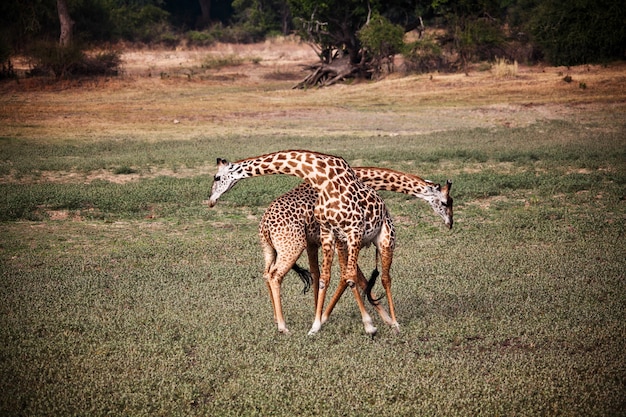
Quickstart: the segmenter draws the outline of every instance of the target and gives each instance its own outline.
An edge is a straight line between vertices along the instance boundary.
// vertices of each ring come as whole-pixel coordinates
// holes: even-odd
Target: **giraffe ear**
[[[221,158],[217,158],[217,164],[218,166],[223,165],[225,165],[229,162],[226,160]]]

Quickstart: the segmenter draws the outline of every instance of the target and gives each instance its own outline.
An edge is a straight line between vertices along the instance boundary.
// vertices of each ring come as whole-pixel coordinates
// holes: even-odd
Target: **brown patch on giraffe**
[[[325,177],[322,175],[317,174],[315,177],[309,177],[311,178],[311,182],[315,185],[320,186],[326,181],[326,177]]]
[[[306,164],[301,167],[303,173],[307,176],[311,174],[314,170],[312,166]]]
[[[327,208],[334,210],[338,210],[340,205],[339,202],[340,204],[339,200],[331,200],[326,204]]]

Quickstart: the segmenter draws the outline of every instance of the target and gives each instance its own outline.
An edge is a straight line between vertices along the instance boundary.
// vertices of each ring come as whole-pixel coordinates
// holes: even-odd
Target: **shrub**
[[[85,53],[81,47],[75,44],[65,47],[59,46],[58,44],[49,42],[39,42],[30,51],[29,55],[34,65],[29,75],[44,74],[51,74],[58,78],[69,78],[79,76],[117,75],[121,64],[121,54],[117,51],[108,51],[100,52],[92,56]]]
[[[502,54],[502,49],[504,41],[504,36],[501,28],[498,23],[492,20],[484,18],[467,19],[455,28],[454,39],[462,61],[462,66],[466,67],[468,63],[477,60],[494,59],[497,54]]]
[[[394,71],[394,55],[402,51],[403,44],[403,39],[404,31],[401,26],[392,24],[388,19],[378,14],[374,14],[366,25],[358,31],[357,35],[362,45],[371,57],[374,70],[379,74],[382,70],[385,64],[389,72]]]
[[[125,165],[123,165],[123,166],[115,168],[112,172],[116,175],[126,175],[133,174],[137,172],[138,171],[134,169]]]
[[[407,44],[403,48],[403,54],[406,70],[409,72],[425,73],[440,70],[444,63],[444,59],[441,48],[435,40],[429,37],[425,37],[417,41]]]
[[[169,27],[167,20],[169,13],[154,5],[147,5],[143,6],[133,5],[128,5],[113,10],[112,15],[113,21],[117,23],[116,27],[118,37],[132,41],[138,41],[148,43],[156,41],[164,41],[159,37],[168,31]]]
[[[188,31],[185,35],[187,41],[190,46],[207,46],[211,45],[215,42],[215,38],[211,32],[205,31]]]
[[[510,62],[503,58],[496,58],[496,61],[494,65],[494,73],[497,77],[501,78],[510,77],[516,77],[518,72],[518,65],[517,61]]]
[[[225,67],[242,65],[244,62],[243,58],[239,57],[235,55],[229,55],[227,56],[209,56],[204,60],[202,64],[202,68],[211,69],[219,69]]]
[[[564,2],[556,0],[547,0],[539,3],[535,10],[529,25],[535,41],[541,46],[546,58],[554,65],[573,65],[596,62],[601,62],[614,58],[624,58],[626,51],[626,24],[626,9],[619,2],[611,0],[582,0],[574,2]]]

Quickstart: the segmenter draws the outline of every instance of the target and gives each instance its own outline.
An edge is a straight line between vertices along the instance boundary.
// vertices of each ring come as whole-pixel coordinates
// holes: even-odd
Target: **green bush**
[[[503,56],[504,35],[498,22],[484,18],[477,18],[475,19],[466,19],[459,25],[454,28],[454,36],[456,49],[458,50],[462,61],[461,63],[464,68],[470,62],[477,60],[493,60],[497,56]]]
[[[378,14],[374,14],[371,18],[369,22],[358,31],[357,35],[362,45],[370,56],[373,62],[375,70],[380,73],[386,63],[389,72],[393,72],[394,55],[400,52],[403,47],[403,40],[404,30],[401,26],[393,24],[386,18]]]
[[[84,61],[85,56],[81,48],[74,44],[67,47],[63,47],[53,42],[39,42],[32,47],[29,54],[34,64],[33,70],[29,73],[32,75],[47,74],[52,74],[57,78],[64,78],[72,73],[76,67],[80,66],[80,63]]]
[[[33,70],[31,70],[30,75],[51,74],[58,78],[69,78],[79,76],[117,75],[121,64],[121,56],[119,51],[107,51],[98,53],[92,56],[85,53],[80,45],[74,44],[67,47],[63,47],[53,42],[39,42],[28,52],[34,64]]]
[[[440,70],[444,64],[445,60],[442,53],[443,51],[437,42],[433,39],[429,37],[425,37],[417,41],[406,44],[403,48],[403,53],[406,70],[410,72],[425,73]]]
[[[167,18],[169,17],[169,13],[159,7],[152,5],[147,5],[142,7],[130,5],[121,7],[116,9],[112,12],[113,21],[117,22],[116,32],[118,37],[132,41],[138,41],[148,43],[155,41],[161,41],[160,36],[164,33],[168,32],[169,27],[167,23]]]
[[[211,32],[207,31],[188,31],[185,36],[189,45],[196,46],[208,46],[213,44],[216,40],[214,36]]]
[[[529,24],[530,30],[536,42],[540,45],[547,60],[556,65],[573,65],[596,62],[601,62],[612,59],[625,57],[626,49],[626,10],[620,2],[613,0],[581,0],[574,2],[563,2],[556,0],[548,0],[539,3]]]

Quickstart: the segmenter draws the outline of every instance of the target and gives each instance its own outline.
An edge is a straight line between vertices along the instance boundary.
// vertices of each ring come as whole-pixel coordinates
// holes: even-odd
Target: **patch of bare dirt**
[[[265,80],[293,80],[303,76],[301,65],[314,62],[318,59],[313,49],[294,37],[278,37],[255,44],[224,44],[220,43],[204,48],[184,49],[180,48],[172,51],[154,50],[133,50],[125,51],[122,56],[124,73],[131,76],[147,77],[180,78],[233,82],[257,82]],[[217,65],[215,61],[223,61],[224,65]]]
[[[621,128],[617,124],[604,122],[622,119],[626,109],[626,63],[616,63],[606,66],[553,67],[520,65],[516,76],[502,78],[489,71],[471,70],[468,75],[439,73],[412,75],[397,73],[379,81],[344,84],[322,89],[292,90],[293,85],[305,76],[301,66],[317,62],[313,48],[293,38],[279,38],[251,45],[216,44],[206,48],[170,50],[126,50],[123,54],[123,76],[114,78],[78,80],[51,84],[35,79],[0,83],[0,136],[19,138],[34,138],[38,141],[123,139],[130,137],[146,141],[183,140],[206,135],[251,137],[255,136],[394,137],[411,137],[440,131],[477,128],[517,128],[548,120],[575,120],[597,130]],[[0,177],[0,183],[64,182],[89,183],[98,180],[122,183],[158,176],[188,177],[213,174],[214,165],[173,169],[154,167],[123,175],[105,169],[88,173],[55,171],[23,176],[10,172]],[[464,164],[465,173],[485,169],[484,164]],[[506,172],[516,169],[510,164],[501,164],[490,169]],[[455,167],[443,167],[454,174]],[[566,75],[572,77],[570,82],[563,81]],[[17,60],[16,66],[28,64]]]

